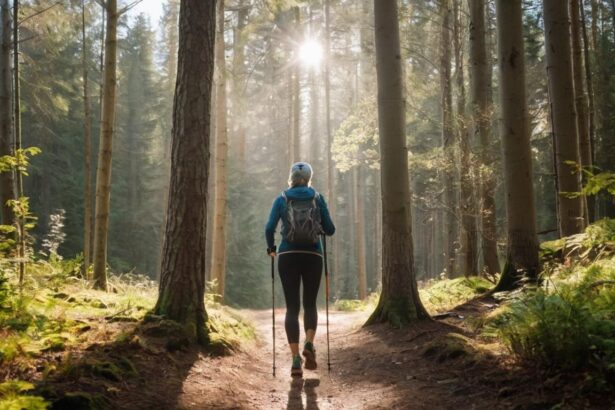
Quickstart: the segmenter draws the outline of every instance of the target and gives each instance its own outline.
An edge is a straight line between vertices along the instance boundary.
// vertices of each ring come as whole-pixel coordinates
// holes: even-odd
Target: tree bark
[[[84,226],[83,233],[84,237],[83,250],[83,263],[82,274],[84,278],[89,279],[89,269],[91,262],[92,215],[92,159],[91,155],[92,147],[92,124],[91,109],[89,95],[87,47],[87,43],[85,21],[85,0],[82,0],[82,62],[83,80],[84,132],[84,218],[83,222]]]
[[[233,65],[234,69],[233,82],[233,99],[236,106],[234,120],[236,124],[236,129],[237,151],[236,150],[237,159],[240,169],[244,168],[246,153],[246,97],[245,93],[246,83],[245,50],[245,42],[246,40],[245,33],[247,22],[249,7],[245,0],[239,0],[237,11],[237,24],[234,33],[234,50]]]
[[[168,54],[165,66],[167,73],[165,92],[165,98],[172,98],[174,92],[177,74],[178,21],[179,15],[179,3],[172,1],[168,1],[167,20],[168,26],[164,28],[166,31],[166,42],[164,46],[168,49]],[[160,249],[157,264],[156,279],[160,278],[160,271],[162,252],[162,245],[164,241],[164,234],[167,218],[166,214],[168,202],[171,157],[170,153],[171,149],[170,137],[172,129],[172,120],[170,114],[164,124],[163,137],[163,160],[165,184],[163,186],[163,199],[161,202],[163,216],[159,234],[160,240]]]
[[[12,99],[11,59],[10,61],[11,45],[11,16],[9,2],[8,0],[0,0],[0,33],[1,37],[0,52],[0,156],[13,155],[12,139]],[[10,200],[15,199],[14,180],[14,173],[11,171],[0,174],[0,195],[2,224],[7,225],[11,225],[15,222],[11,207],[6,203]]]
[[[378,98],[378,114],[380,141],[380,155],[382,192],[383,224],[382,246],[383,250],[382,289],[378,304],[367,323],[386,322],[398,326],[429,317],[420,300],[415,276],[413,250],[411,219],[411,201],[405,128],[405,103],[399,32],[397,0],[374,0]]]
[[[522,0],[496,0],[498,36],[498,56],[501,112],[500,131],[502,136],[507,220],[507,260],[499,282],[494,291],[510,290],[520,285],[522,280],[536,281],[539,270],[538,243],[536,231],[536,216],[532,178],[532,162],[526,93],[524,48],[522,26]]]
[[[13,117],[14,125],[14,152],[17,153],[21,151],[22,147],[21,108],[21,99],[20,92],[21,88],[20,79],[19,54],[20,56],[19,45],[20,41],[19,36],[19,8],[20,4],[19,0],[14,0],[13,7],[13,72],[14,76],[13,85],[13,105],[14,113]],[[26,266],[25,261],[26,257],[25,220],[23,216],[16,218],[19,268],[19,284],[22,285],[24,279]],[[16,191],[17,198],[20,199],[24,197],[23,178],[22,172],[17,171],[15,175]]]
[[[474,188],[475,169],[471,156],[470,136],[467,125],[465,80],[463,60],[462,22],[461,18],[462,10],[461,0],[454,0],[454,40],[457,95],[457,129],[461,155],[461,169],[465,171],[460,173],[460,199],[461,223],[460,236],[461,254],[463,258],[460,262],[460,274],[467,276],[477,274],[478,258],[477,240],[476,199]]]
[[[582,37],[581,38],[580,4],[579,0],[570,0],[570,7],[572,57],[575,103],[577,115],[577,128],[579,141],[580,161],[581,166],[585,168],[592,168],[592,163],[591,148],[588,113],[588,100],[583,81],[584,81]],[[587,199],[584,195],[581,199],[583,208],[584,225],[587,226],[590,218],[589,216]],[[586,182],[585,173],[582,173],[582,182]]]
[[[365,240],[366,233],[365,228],[364,199],[363,179],[361,176],[361,170],[359,166],[353,168],[352,175],[353,179],[354,207],[355,242],[356,246],[358,285],[358,295],[360,300],[364,300],[367,296],[367,270],[366,263]]]
[[[442,20],[441,29],[440,81],[441,91],[442,123],[442,143],[445,163],[444,178],[444,194],[443,215],[444,227],[443,236],[445,262],[444,266],[449,277],[453,274],[455,263],[456,221],[455,214],[456,210],[454,186],[456,162],[455,156],[455,142],[453,118],[451,74],[451,24],[452,10],[450,0],[441,0],[440,12]]]
[[[207,220],[209,152],[211,117],[211,96],[214,65],[216,0],[181,0],[178,63],[178,76],[174,101],[172,144],[172,160],[167,223],[164,243],[159,294],[155,312],[185,325],[190,334],[201,344],[209,343],[209,339],[206,327],[207,315],[204,303],[205,286],[206,218]]]
[[[491,123],[493,107],[489,94],[492,74],[486,45],[485,0],[468,0],[470,14],[469,47],[470,57],[470,87],[472,114],[472,131],[475,138],[479,143],[479,152],[480,170],[478,175],[480,182],[480,214],[482,229],[482,245],[484,264],[483,270],[490,276],[495,275],[500,269],[497,253],[496,239],[497,235],[495,216],[495,200],[494,196],[495,186],[494,174],[492,169],[494,165],[493,138],[491,134]]]
[[[594,162],[595,138],[595,131],[596,127],[595,116],[594,95],[592,75],[590,54],[589,51],[590,46],[586,23],[585,11],[583,3],[583,0],[580,3],[581,23],[583,42],[583,47],[586,87],[588,99],[588,114],[587,112],[589,127],[590,159],[592,166]],[[588,213],[588,222],[592,224],[595,220],[596,196],[591,196],[586,198]]]
[[[572,198],[565,194],[581,192],[580,174],[568,162],[580,164],[578,131],[576,120],[575,99],[573,85],[570,33],[569,28],[568,2],[564,2],[560,0],[544,0],[543,5],[545,24],[546,57],[552,115],[552,126],[555,139],[555,153],[558,184],[558,207],[560,226],[560,235],[565,236],[580,233],[584,227],[582,200],[580,197]]]
[[[93,273],[94,287],[103,290],[107,290],[107,276],[106,271],[108,230],[110,207],[111,170],[113,139],[115,120],[117,73],[117,27],[118,21],[117,0],[107,0],[106,5],[107,22],[104,61],[103,97],[96,185],[96,193],[94,243],[94,253],[93,257],[94,269]]]
[[[224,32],[224,14],[225,0],[219,0],[217,13],[216,56],[216,101],[215,105],[216,115],[215,167],[213,237],[211,276],[216,279],[218,284],[217,292],[220,302],[224,304],[225,284],[226,250],[226,222],[227,192],[227,174],[226,161],[228,148],[227,123],[226,76]]]
[[[298,60],[293,64],[292,75],[291,95],[292,101],[292,139],[291,144],[292,148],[291,157],[291,163],[293,163],[301,160],[301,88],[301,84],[300,79],[301,75],[301,71]],[[299,6],[295,6],[293,9],[294,21],[298,42],[299,36],[299,29],[301,22],[301,14]]]

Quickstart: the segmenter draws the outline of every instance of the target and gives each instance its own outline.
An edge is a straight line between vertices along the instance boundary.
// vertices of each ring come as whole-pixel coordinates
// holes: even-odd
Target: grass
[[[130,346],[138,345],[146,349],[151,347],[148,342],[139,336],[146,314],[152,310],[156,302],[158,289],[157,284],[149,279],[131,274],[109,276],[110,292],[94,291],[88,283],[77,276],[78,266],[71,262],[57,262],[37,261],[29,264],[27,280],[21,291],[17,291],[14,273],[0,279],[0,381],[9,375],[27,380],[50,380],[56,377],[78,380],[83,376],[92,379],[102,379],[102,383],[119,382],[138,375],[138,370],[130,359]],[[206,298],[212,352],[229,353],[240,348],[242,344],[255,338],[255,329],[234,310],[215,303],[212,298]],[[32,384],[17,380],[0,384],[0,410],[25,408],[32,409],[46,408],[45,400],[34,394]],[[82,394],[57,398],[69,404],[91,402],[102,398],[87,397]],[[124,352],[128,357],[105,353],[105,346]],[[188,344],[180,343],[167,350],[172,351],[184,349]],[[0,260],[0,272],[10,272],[6,268]]]
[[[492,285],[489,281],[478,277],[470,277],[468,278],[459,278],[428,281],[424,287],[419,290],[421,300],[424,305],[430,314],[434,314],[447,311],[474,298],[490,289]],[[375,309],[378,302],[379,294],[377,291],[368,296],[365,300],[345,299],[338,300],[334,303],[333,308],[340,311],[371,311]]]
[[[448,279],[428,282],[425,287],[419,290],[421,300],[429,313],[433,314],[445,312],[476,297],[490,289],[493,285],[488,281],[482,278],[476,277]]]

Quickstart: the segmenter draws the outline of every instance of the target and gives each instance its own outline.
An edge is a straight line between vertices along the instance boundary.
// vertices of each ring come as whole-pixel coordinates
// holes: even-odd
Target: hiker
[[[288,183],[290,187],[275,199],[266,227],[267,253],[273,258],[278,254],[278,271],[282,283],[287,309],[285,319],[285,329],[292,356],[291,376],[301,377],[303,373],[302,368],[302,359],[299,353],[299,344],[300,330],[299,323],[300,299],[300,284],[303,283],[304,328],[306,335],[303,353],[306,369],[313,370],[317,368],[314,341],[318,319],[316,302],[322,274],[323,262],[320,234],[333,235],[336,229],[332,221],[324,198],[311,187],[312,171],[310,164],[303,162],[296,162],[291,168]],[[281,234],[282,240],[278,250],[275,245],[274,235],[280,218],[282,222]]]

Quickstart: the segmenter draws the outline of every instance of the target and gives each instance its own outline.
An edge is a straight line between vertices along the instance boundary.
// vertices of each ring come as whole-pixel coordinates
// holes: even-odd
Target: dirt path
[[[320,314],[319,332],[316,343],[320,369],[314,372],[306,371],[303,379],[292,380],[289,375],[290,360],[283,327],[284,311],[279,309],[276,313],[276,346],[277,378],[272,377],[271,311],[244,311],[245,315],[256,325],[260,338],[257,344],[234,356],[216,359],[204,358],[195,362],[186,379],[177,403],[180,408],[200,409],[223,408],[260,409],[482,409],[509,408],[543,408],[551,404],[540,391],[527,387],[527,376],[521,376],[493,355],[474,349],[472,341],[461,336],[450,338],[449,333],[468,333],[454,321],[463,322],[458,318],[450,319],[451,323],[435,322],[424,323],[401,330],[394,330],[387,326],[375,326],[365,329],[360,327],[367,317],[366,313],[332,312],[330,316],[331,372],[327,372],[324,313]]]
[[[325,324],[325,313],[321,312],[319,320],[319,334],[317,338],[317,348],[319,367],[316,371],[305,370],[303,379],[294,379],[289,378],[290,368],[290,354],[287,347],[284,325],[284,310],[279,308],[276,312],[276,378],[272,374],[272,362],[273,352],[271,311],[243,311],[244,315],[253,322],[257,330],[259,339],[255,345],[249,346],[242,352],[232,357],[202,360],[196,363],[186,380],[184,393],[179,400],[179,406],[187,408],[310,409],[362,408],[362,403],[344,392],[345,383],[342,369],[336,368],[339,364],[335,356],[346,344],[345,338],[360,327],[366,317],[365,313],[330,312],[330,335],[332,372],[327,371]],[[212,364],[216,381],[207,380],[207,387],[201,382],[204,374],[210,373]],[[212,397],[216,397],[216,403],[212,402]]]
[[[109,344],[94,344],[80,354],[81,362],[98,364],[98,371],[72,372],[76,377],[67,377],[47,386],[61,392],[82,391],[92,395],[104,394],[108,401],[100,408],[143,409],[413,409],[544,409],[558,405],[562,408],[608,408],[613,398],[579,396],[583,375],[543,374],[515,365],[500,345],[484,340],[468,326],[495,306],[493,301],[473,301],[459,307],[444,319],[419,323],[397,330],[383,324],[362,328],[368,313],[332,312],[330,316],[331,372],[327,371],[327,362],[324,312],[320,312],[319,330],[316,341],[319,370],[305,372],[303,379],[294,380],[289,376],[290,358],[283,327],[284,309],[276,310],[276,351],[277,377],[272,377],[271,311],[245,311],[241,312],[255,325],[259,338],[231,356],[215,357],[194,348],[184,349],[171,353],[147,339],[147,324],[131,340]],[[138,371],[131,377],[110,377],[101,367],[110,360],[121,365],[127,357]],[[57,408],[90,408],[58,406]]]

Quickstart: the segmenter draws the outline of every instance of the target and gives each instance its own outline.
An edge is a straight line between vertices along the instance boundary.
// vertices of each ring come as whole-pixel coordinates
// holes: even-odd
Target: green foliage
[[[603,251],[613,244],[615,236],[615,221],[606,219],[589,226],[584,233],[542,244],[543,255],[550,255],[572,248],[575,252],[576,263],[554,264],[545,272],[544,284],[537,288],[530,288],[507,295],[508,302],[492,316],[486,331],[500,336],[512,353],[522,361],[543,367],[569,370],[590,369],[599,379],[615,374],[615,261]]]
[[[27,395],[26,393],[34,389],[34,385],[25,381],[11,380],[0,384],[0,410],[20,410],[24,409],[33,410],[44,410],[48,408],[49,403],[45,401],[42,397],[37,396]]]
[[[372,292],[365,300],[349,299],[340,299],[334,302],[333,308],[340,311],[369,311],[373,310],[376,306],[378,302],[379,294],[378,292]]]
[[[431,281],[423,288],[419,290],[421,300],[428,312],[433,313],[443,312],[451,309],[478,296],[491,288],[492,284],[484,278],[476,277],[449,279],[435,281]]]
[[[41,153],[40,149],[36,147],[30,147],[16,150],[15,155],[7,155],[0,157],[0,173],[5,172],[10,172],[14,171],[20,173],[25,176],[28,176],[28,169],[30,165],[30,158],[37,155]]]
[[[334,135],[334,142],[332,148],[332,154],[337,167],[341,172],[345,172],[359,165],[364,164],[374,169],[379,169],[378,127],[376,111],[376,102],[375,98],[371,97],[362,101],[355,109],[342,123]]]
[[[554,258],[563,256],[574,255],[578,262],[585,263],[589,261],[615,253],[615,219],[604,218],[588,226],[583,233],[541,243],[540,247],[542,256],[545,261]]]

